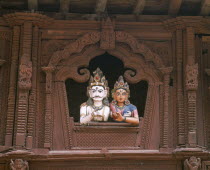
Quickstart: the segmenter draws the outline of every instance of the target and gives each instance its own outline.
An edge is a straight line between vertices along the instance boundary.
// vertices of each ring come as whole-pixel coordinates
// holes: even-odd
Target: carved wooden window
[[[106,53],[102,55],[97,57],[90,61],[88,69],[89,69],[91,73],[98,67],[102,70],[105,76],[108,81],[110,90],[109,101],[112,102],[111,91],[113,88],[114,84],[120,75],[123,75],[126,70],[122,61],[114,57],[109,54]],[[75,82],[75,81],[71,79],[67,79],[65,83],[66,85],[67,96],[68,100],[69,112],[70,117],[73,117],[75,122],[79,122],[80,114],[79,116],[80,109],[80,105],[84,102],[86,102],[88,98],[86,94],[87,94],[87,90],[88,82],[82,83]],[[147,81],[141,81],[135,84],[129,84],[131,95],[130,99],[131,103],[135,105],[137,108],[139,113],[139,117],[143,117],[144,116],[144,112],[146,101],[148,86],[148,85]]]

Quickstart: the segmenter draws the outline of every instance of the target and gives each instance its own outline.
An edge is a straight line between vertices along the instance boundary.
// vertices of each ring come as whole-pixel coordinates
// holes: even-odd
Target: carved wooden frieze
[[[19,86],[21,89],[25,89],[29,90],[30,89],[32,85],[31,81],[32,75],[32,62],[30,61],[29,60],[26,55],[23,55],[22,59],[21,57],[21,63],[19,67],[19,78],[18,82]]]
[[[72,42],[73,41],[65,40],[44,40],[40,43],[42,43],[42,50],[41,48],[42,52],[41,63],[42,66],[46,66],[49,62],[50,59],[54,52],[63,50],[66,45]]]
[[[10,166],[11,170],[29,170],[29,166],[27,161],[23,161],[22,159],[17,159],[13,161],[11,158]]]
[[[191,158],[185,160],[184,163],[184,170],[200,170],[201,168],[201,159],[199,158],[195,158],[197,157],[194,156],[190,157]]]
[[[149,41],[140,41],[140,43],[142,43],[146,45],[152,52],[158,54],[161,58],[163,61],[165,66],[166,65],[170,65],[172,61],[172,58],[170,52],[171,48],[170,43],[170,41],[161,42]]]
[[[196,90],[198,86],[198,64],[193,64],[195,65],[187,65],[186,68],[186,88],[189,90]]]

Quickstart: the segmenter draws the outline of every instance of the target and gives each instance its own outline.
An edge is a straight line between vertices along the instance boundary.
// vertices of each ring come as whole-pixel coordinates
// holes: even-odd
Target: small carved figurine
[[[109,103],[107,98],[108,96],[108,92],[109,90],[107,81],[103,75],[102,71],[98,68],[97,69],[97,70],[93,72],[94,76],[94,77],[91,76],[89,83],[89,85],[87,89],[87,93],[89,98],[87,102],[82,104],[80,107],[80,123],[83,124],[87,124],[88,122],[95,121],[101,122],[102,121],[107,121],[110,113]]]
[[[29,170],[28,162],[26,161],[21,160],[23,159],[16,159],[14,162],[11,158],[11,161],[10,166],[11,170]]]
[[[132,105],[128,99],[130,95],[129,85],[128,85],[126,81],[125,83],[122,76],[121,75],[116,83],[115,82],[114,88],[112,91],[112,96],[114,100],[110,103],[111,115],[111,116],[115,121],[122,122],[132,123],[134,125],[138,125],[139,123],[139,119],[138,112],[136,106]]]
[[[187,158],[184,162],[184,164],[185,170],[199,170],[201,167],[201,159],[199,158],[197,158],[193,156],[191,157],[190,157],[189,161]]]

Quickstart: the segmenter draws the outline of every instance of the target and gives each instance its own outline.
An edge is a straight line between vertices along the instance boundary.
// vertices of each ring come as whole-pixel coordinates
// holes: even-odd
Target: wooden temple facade
[[[0,1],[1,14],[0,19],[0,170],[14,169],[47,170],[94,169],[106,169],[179,170],[206,170],[210,168],[210,20],[208,16],[210,13],[209,0],[120,0],[92,0],[88,1],[70,0],[42,0],[19,0],[14,1]],[[120,60],[126,69],[123,75],[129,84],[135,84],[146,80],[148,87],[144,109],[138,128],[127,124],[110,122],[88,124],[90,126],[82,126],[75,119],[72,112],[69,103],[72,96],[67,94],[66,81],[71,79],[78,83],[84,83],[88,81],[92,72],[88,69],[90,61],[101,55],[110,55]]]

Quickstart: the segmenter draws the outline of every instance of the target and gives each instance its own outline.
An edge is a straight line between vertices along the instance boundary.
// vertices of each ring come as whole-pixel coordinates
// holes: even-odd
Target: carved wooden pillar
[[[13,32],[12,49],[12,56],[11,61],[10,76],[9,91],[8,102],[7,117],[6,124],[6,128],[5,145],[8,146],[12,146],[12,142],[14,127],[13,128],[14,120],[15,105],[16,99],[16,89],[17,75],[18,61],[19,51],[20,45],[19,47],[20,33],[20,27],[18,26],[14,26],[13,28]]]
[[[3,99],[2,96],[2,90],[3,90],[5,89],[1,89],[0,94],[0,129],[1,127],[0,132],[0,145],[2,145],[4,141],[3,140],[4,131],[3,131],[5,127],[4,128],[4,123],[2,122],[6,121],[4,119],[4,114],[2,108]],[[5,60],[1,59],[0,59],[0,87],[3,87],[3,76],[1,66],[2,68],[2,66],[5,62]]]
[[[52,74],[54,70],[54,67],[44,67],[42,68],[46,75],[46,94],[45,111],[45,134],[44,147],[49,149],[51,148],[52,140],[52,129],[53,123],[52,106]]]
[[[195,64],[195,47],[194,42],[195,44],[194,35],[194,28],[190,27],[188,27],[186,28],[187,48],[187,62],[185,72],[186,70],[186,80],[185,85],[186,83],[187,97],[187,102],[188,122],[188,141],[189,147],[196,147],[197,145],[197,140],[196,129],[197,131],[196,124],[196,94],[198,86],[198,82],[197,78],[198,74],[198,64]]]
[[[182,52],[183,44],[182,45],[183,38],[182,31],[183,30],[179,29],[177,30],[176,31],[176,50],[177,68],[177,106],[178,124],[178,144],[181,145],[185,144],[185,138],[184,133],[185,135],[184,128],[184,106],[183,89],[183,71],[182,66],[183,68],[183,50]]]
[[[35,119],[36,107],[36,98],[37,86],[36,88],[37,80],[37,67],[38,49],[38,38],[39,30],[37,26],[34,26],[33,29],[33,33],[32,50],[32,73],[33,71],[32,78],[32,85],[31,92],[29,98],[29,110],[27,126],[27,133],[26,144],[26,148],[32,148],[33,144],[33,139]]]
[[[173,68],[171,67],[167,67],[165,68],[161,68],[161,70],[164,76],[163,95],[164,102],[163,103],[163,107],[164,105],[163,110],[164,113],[163,118],[163,144],[162,148],[168,148],[168,135],[169,125],[168,127],[169,121],[169,89],[170,75],[171,71],[172,73]]]
[[[32,37],[32,23],[28,22],[24,22],[23,27],[23,47],[22,52],[23,56],[21,56],[19,70],[19,82],[18,80],[19,87],[18,98],[17,109],[17,115],[16,134],[16,139],[15,143],[16,147],[21,147],[21,148],[26,146],[26,138],[27,128],[28,112],[29,106],[28,108],[29,100],[29,91],[31,88],[32,67],[31,58]]]

